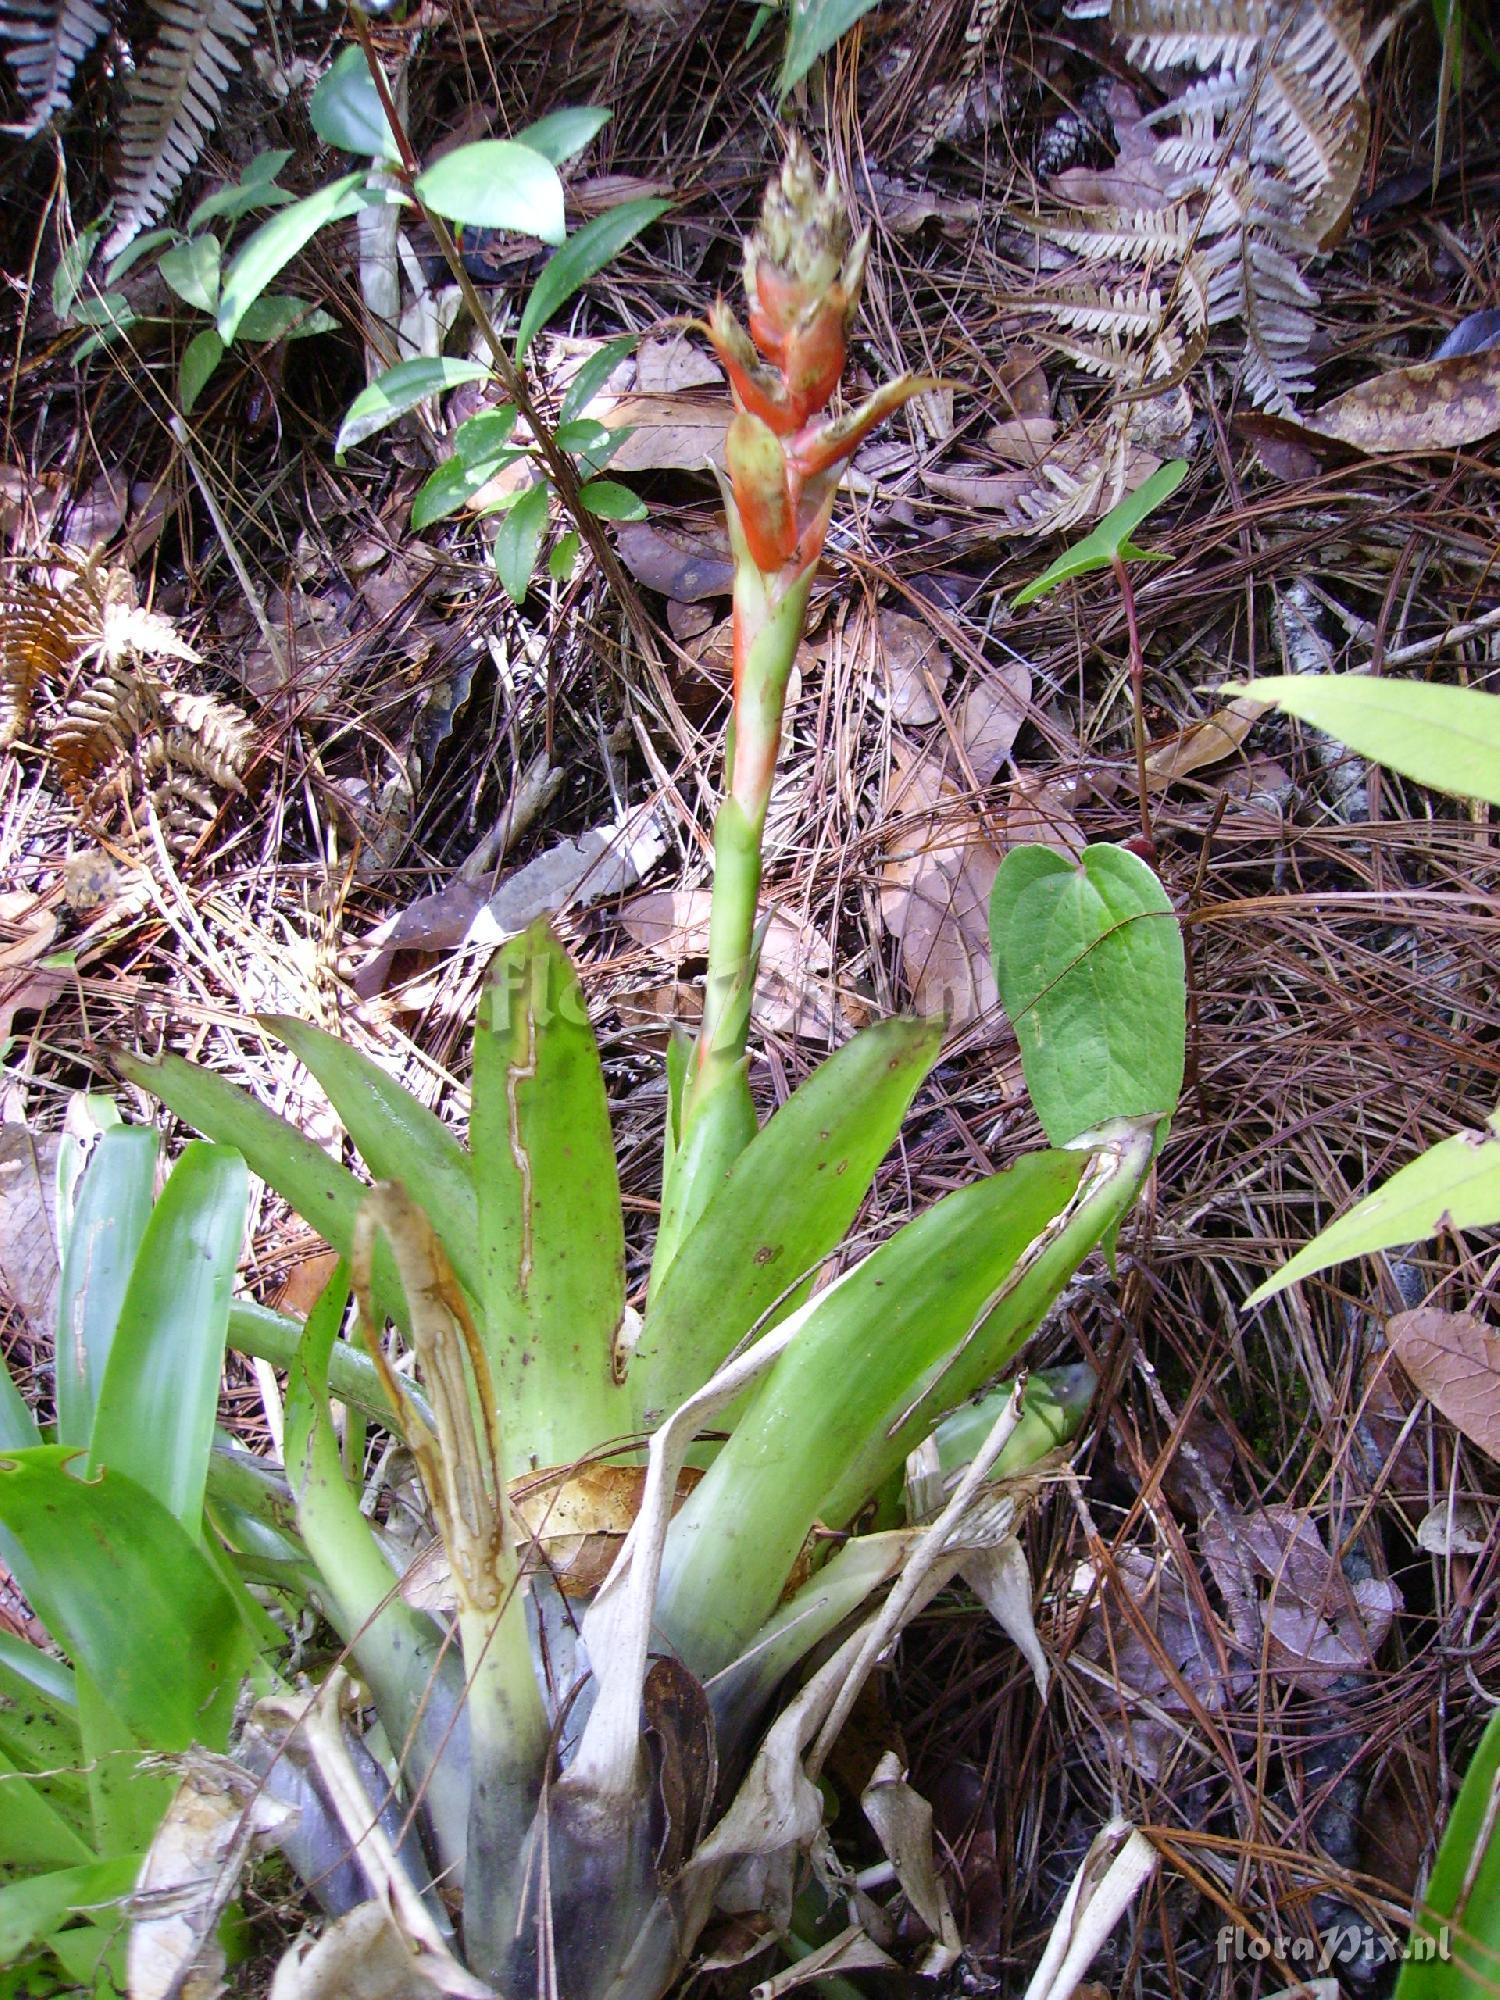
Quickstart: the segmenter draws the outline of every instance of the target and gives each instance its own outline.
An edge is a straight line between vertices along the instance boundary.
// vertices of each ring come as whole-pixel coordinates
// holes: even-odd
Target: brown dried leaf
[[[1351,1585],[1312,1519],[1295,1508],[1278,1506],[1243,1514],[1210,1515],[1200,1524],[1199,1543],[1221,1583],[1228,1572],[1241,1573],[1247,1557],[1254,1574],[1271,1586],[1263,1610],[1268,1670],[1300,1690],[1326,1691],[1340,1676],[1369,1669],[1402,1601],[1388,1580],[1370,1576]]]
[[[1081,855],[1087,842],[1069,807],[1068,795],[1058,787],[1029,778],[1017,778],[1012,784],[1004,819],[1004,848],[1030,844],[1041,845],[1075,860]]]
[[[959,706],[956,721],[969,768],[980,787],[990,784],[1009,755],[1025,717],[1031,694],[1031,672],[1022,660],[1008,659],[989,669],[984,678],[973,683]]]
[[[835,996],[831,983],[832,951],[828,942],[813,926],[784,911],[773,908],[764,934],[753,1016],[763,1032],[793,1034],[820,1040],[838,1040],[851,1024]],[[619,912],[619,922],[632,940],[671,964],[707,956],[711,894],[710,890],[650,891],[632,898]]]
[[[1500,349],[1491,348],[1389,371],[1333,400],[1306,419],[1306,427],[1319,435],[1337,440],[1367,454],[1455,449],[1473,443],[1500,427]]]
[[[886,811],[899,816],[898,828],[886,849],[879,899],[882,922],[899,943],[903,976],[919,1013],[946,1013],[953,1026],[981,1017],[996,1005],[997,997],[988,941],[988,902],[1001,857],[975,814],[962,804],[933,754],[914,759],[894,776]]]
[[[895,722],[918,727],[938,720],[941,711],[934,694],[940,693],[951,675],[951,664],[930,627],[918,619],[893,610],[882,609],[873,621],[863,614],[851,623],[848,642],[855,671],[865,670]]]
[[[1263,705],[1240,697],[1209,717],[1189,725],[1149,749],[1146,761],[1147,781],[1153,789],[1165,787],[1233,754],[1243,743],[1253,724],[1265,711]]]
[[[32,1339],[51,1339],[60,1279],[55,1209],[55,1173],[60,1141],[56,1134],[35,1134],[21,1123],[0,1124],[0,1290]]]
[[[611,458],[611,474],[659,470],[706,471],[711,464],[723,469],[726,430],[733,410],[727,395],[696,392],[672,394],[633,393],[622,397],[598,419],[611,431],[630,427],[633,433]]]
[[[683,603],[731,595],[734,569],[723,530],[698,533],[652,520],[619,524],[616,539],[621,561],[640,585]]]
[[[668,336],[643,342],[637,351],[636,390],[642,394],[675,395],[684,390],[706,386],[722,388],[723,371],[705,349],[680,332]]]
[[[923,485],[936,496],[982,511],[1007,512],[1036,486],[1035,474],[1018,471],[990,475],[978,470],[942,471],[924,468],[921,475]]]
[[[1400,1362],[1416,1386],[1462,1433],[1491,1457],[1500,1460],[1500,1336],[1472,1314],[1427,1307],[1399,1314],[1387,1322],[1386,1334]]]

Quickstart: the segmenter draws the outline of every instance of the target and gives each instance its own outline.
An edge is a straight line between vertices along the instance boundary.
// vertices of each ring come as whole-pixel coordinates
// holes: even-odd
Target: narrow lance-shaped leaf
[[[151,1215],[159,1140],[151,1127],[121,1125],[102,1134],[82,1178],[62,1272],[55,1351],[58,1442],[86,1447],[93,1427],[95,1404],[140,1244]]]
[[[347,451],[427,399],[456,386],[488,379],[491,372],[484,364],[458,357],[418,357],[397,363],[382,372],[348,407],[335,442],[335,454],[341,460]]]
[[[547,262],[531,290],[517,331],[515,357],[519,364],[535,335],[578,289],[614,258],[633,238],[671,206],[666,200],[647,198],[625,202],[604,212],[574,232]]]
[[[322,227],[354,214],[364,201],[365,172],[360,171],[342,178],[279,211],[255,231],[240,250],[225,273],[218,307],[218,331],[226,344],[232,344],[245,311],[273,279]]]
[[[811,1074],[739,1154],[723,1183],[655,1289],[631,1363],[631,1386],[648,1427],[708,1379],[738,1341],[764,1318],[767,1326],[801,1300],[807,1277],[843,1240],[922,1080],[937,1057],[942,1030],[936,1021],[895,1020],[868,1027]]]
[[[1060,556],[1036,579],[1016,594],[1014,608],[1023,608],[1066,580],[1112,566],[1115,559],[1158,561],[1164,559],[1159,553],[1139,548],[1130,541],[1131,533],[1178,487],[1188,470],[1187,460],[1176,460],[1162,466],[1120,502],[1086,536]]]
[[[99,1395],[90,1441],[89,1469],[122,1471],[169,1509],[193,1538],[200,1534],[203,1493],[221,1383],[229,1304],[246,1222],[249,1180],[243,1158],[235,1151],[194,1141],[177,1161],[147,1225],[127,1288]]]
[[[480,1280],[476,1246],[477,1204],[468,1156],[450,1128],[371,1057],[323,1030],[289,1016],[267,1016],[262,1023],[292,1050],[322,1085],[374,1179],[398,1179],[429,1217],[462,1283],[473,1294]]]
[[[1440,792],[1500,805],[1500,696],[1474,689],[1380,676],[1307,674],[1227,684],[1224,692],[1266,703],[1331,734],[1361,754]]]
[[[126,1854],[40,1875],[29,1875],[0,1888],[0,1964],[13,1965],[38,1941],[49,1938],[74,1910],[98,1910],[129,1894],[142,1861],[142,1854]]]
[[[1496,1113],[1483,1132],[1464,1132],[1440,1141],[1314,1237],[1276,1275],[1255,1289],[1246,1301],[1247,1307],[1258,1305],[1295,1282],[1350,1259],[1424,1240],[1445,1225],[1454,1229],[1485,1228],[1500,1222],[1500,1113]]]
[[[357,1210],[366,1190],[358,1180],[290,1124],[234,1084],[169,1052],[151,1060],[120,1049],[113,1057],[121,1072],[204,1136],[241,1153],[253,1171],[291,1204],[292,1208],[342,1256],[349,1254]],[[406,1310],[388,1257],[377,1265],[376,1288],[380,1308],[403,1325]]]
[[[481,1327],[506,1428],[512,1475],[571,1461],[630,1428],[628,1401],[613,1380],[613,1348],[624,1310],[624,1235],[608,1106],[596,1043],[579,981],[560,945],[540,922],[498,951],[487,972],[476,1025],[470,1138],[479,1209]]]

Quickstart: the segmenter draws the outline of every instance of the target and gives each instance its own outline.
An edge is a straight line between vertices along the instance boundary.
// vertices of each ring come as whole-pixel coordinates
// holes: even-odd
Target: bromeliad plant
[[[124,1059],[125,1073],[274,1186],[348,1261],[303,1327],[239,1307],[230,1336],[288,1366],[285,1497],[264,1486],[265,1530],[296,1541],[279,1586],[315,1601],[340,1635],[364,1696],[337,1670],[311,1700],[263,1699],[223,1773],[231,1796],[247,1767],[298,1814],[281,1845],[336,1922],[277,1976],[276,1996],[346,1990],[357,1958],[362,1992],[655,1997],[681,1972],[715,1909],[749,1918],[761,1938],[786,1930],[809,1850],[820,1881],[862,1905],[823,1835],[819,1770],[861,1684],[902,1626],[953,1576],[1007,1565],[1015,1508],[992,1481],[1034,1463],[1079,1421],[1077,1383],[992,1386],[1090,1250],[1113,1235],[1139,1189],[1180,1078],[1157,1073],[1143,1104],[944,1198],[864,1255],[845,1238],[940,1044],[940,1023],[895,1019],[867,1027],[759,1124],[745,1050],[758,944],[761,843],[790,667],[840,474],[860,438],[918,387],[905,377],[844,418],[829,417],[866,251],[795,142],[747,250],[748,335],[720,303],[707,326],[735,393],[726,502],[736,562],[734,714],[717,828],[708,992],[698,1039],[673,1044],[661,1220],[643,1315],[628,1305],[620,1198],[599,1057],[576,972],[545,927],[511,941],[490,964],[476,1022],[468,1146],[347,1043],[296,1020],[267,1023],[317,1076],[377,1183],[373,1191],[248,1095],[176,1056]],[[363,1427],[349,1406],[374,1408],[415,1459],[444,1559],[413,1576],[360,1493]],[[204,1940],[234,1871],[216,1861],[186,1931]],[[916,1453],[937,1512],[902,1519],[903,1474]],[[351,1288],[373,1368],[340,1333]],[[911,1894],[940,1934],[945,1920],[914,1879]],[[255,1487],[242,1481],[239,1521],[255,1519]]]

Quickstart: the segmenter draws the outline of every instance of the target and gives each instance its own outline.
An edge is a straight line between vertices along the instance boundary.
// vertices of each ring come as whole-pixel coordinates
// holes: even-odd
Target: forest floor
[[[1424,1146],[1495,1108],[1500,866],[1486,812],[1420,790],[1273,716],[1228,715],[1214,689],[1257,673],[1362,670],[1497,685],[1500,497],[1491,445],[1361,450],[1254,405],[1244,320],[1225,318],[1146,405],[1077,357],[1075,330],[1023,303],[1071,254],[1026,220],[1067,205],[1147,206],[1161,77],[1143,74],[1105,20],[941,1],[879,6],[812,76],[790,108],[874,232],[855,372],[877,382],[910,367],[942,381],[861,455],[828,543],[772,814],[767,957],[752,1081],[769,1107],[860,1022],[909,1005],[949,1011],[949,1041],[865,1218],[884,1226],[1040,1140],[986,962],[985,893],[1008,843],[1127,840],[1140,831],[1124,611],[1108,569],[1015,610],[1014,595],[1095,518],[1115,471],[1186,457],[1188,477],[1141,535],[1165,560],[1135,569],[1156,864],[1183,922],[1190,975],[1189,1082],[1149,1198],[1044,1328],[1035,1361],[1089,1360],[1101,1387],[1080,1451],[1033,1504],[1024,1532],[1055,1681],[1044,1704],[1016,1654],[968,1599],[944,1598],[907,1640],[864,1727],[902,1745],[937,1818],[958,1891],[967,1990],[1019,1992],[1068,1879],[1104,1821],[1146,1827],[1166,1862],[1094,1974],[1113,1994],[1270,1995],[1306,1962],[1223,1958],[1224,1926],[1286,1945],[1357,1925],[1377,1943],[1338,1973],[1347,1992],[1376,1995],[1500,1671],[1495,1464],[1411,1387],[1383,1334],[1390,1315],[1420,1305],[1484,1314],[1500,1265],[1477,1236],[1344,1266],[1247,1314],[1243,1299],[1294,1247]],[[327,1105],[251,1016],[282,1011],[336,1025],[447,1116],[461,1116],[476,985],[493,942],[545,909],[580,962],[612,1092],[626,1201],[644,1239],[657,1192],[666,1024],[691,1019],[701,984],[708,835],[727,703],[727,560],[708,460],[728,410],[718,372],[684,322],[738,287],[739,244],[779,150],[777,21],[747,49],[750,6],[457,3],[380,34],[409,63],[409,125],[427,151],[573,103],[609,106],[613,121],[566,173],[577,216],[641,193],[673,204],[534,344],[530,365],[548,396],[607,339],[640,337],[607,386],[634,434],[612,465],[650,515],[613,529],[630,603],[587,560],[513,605],[490,560],[493,519],[407,526],[435,441],[414,417],[335,461],[333,434],[365,375],[352,230],[321,236],[299,275],[343,330],[231,353],[176,434],[173,385],[194,317],[156,281],[127,340],[83,361],[47,303],[60,241],[104,205],[108,79],[81,88],[62,146],[32,141],[6,170],[7,355],[0,516],[16,578],[64,546],[94,550],[198,653],[161,671],[248,724],[227,788],[210,725],[170,798],[132,745],[68,765],[55,734],[88,689],[43,683],[0,769],[0,1017],[5,1131],[43,1156],[80,1090],[153,1114],[109,1069],[110,1045],[172,1045],[331,1138]],[[1439,114],[1441,41],[1426,4],[1403,11],[1362,75],[1368,127],[1343,225],[1305,259],[1304,411],[1432,352],[1467,315],[1500,303],[1500,74],[1476,31]],[[306,90],[340,32],[334,16],[286,11],[228,103],[189,187],[193,199],[278,145],[299,193],[336,171],[306,121]],[[327,1270],[322,1247],[276,1200],[260,1201],[244,1283],[264,1300],[302,1311]],[[541,252],[498,239],[470,256],[502,327],[513,325]],[[47,1394],[40,1306],[12,1298],[11,1364]],[[244,1439],[267,1439],[266,1380],[240,1363],[225,1408]],[[434,246],[413,240],[402,301],[450,311]]]

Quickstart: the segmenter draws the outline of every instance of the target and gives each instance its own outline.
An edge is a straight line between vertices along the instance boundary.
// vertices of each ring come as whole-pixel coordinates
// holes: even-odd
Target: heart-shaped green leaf
[[[1169,1117],[1180,1094],[1185,1058],[1185,971],[1181,930],[1161,884],[1147,864],[1125,848],[1103,843],[1088,847],[1076,862],[1040,845],[1017,847],[1007,854],[994,883],[991,905],[991,943],[999,994],[1019,1040],[1028,1090],[1051,1143],[1062,1147],[1118,1118]]]

